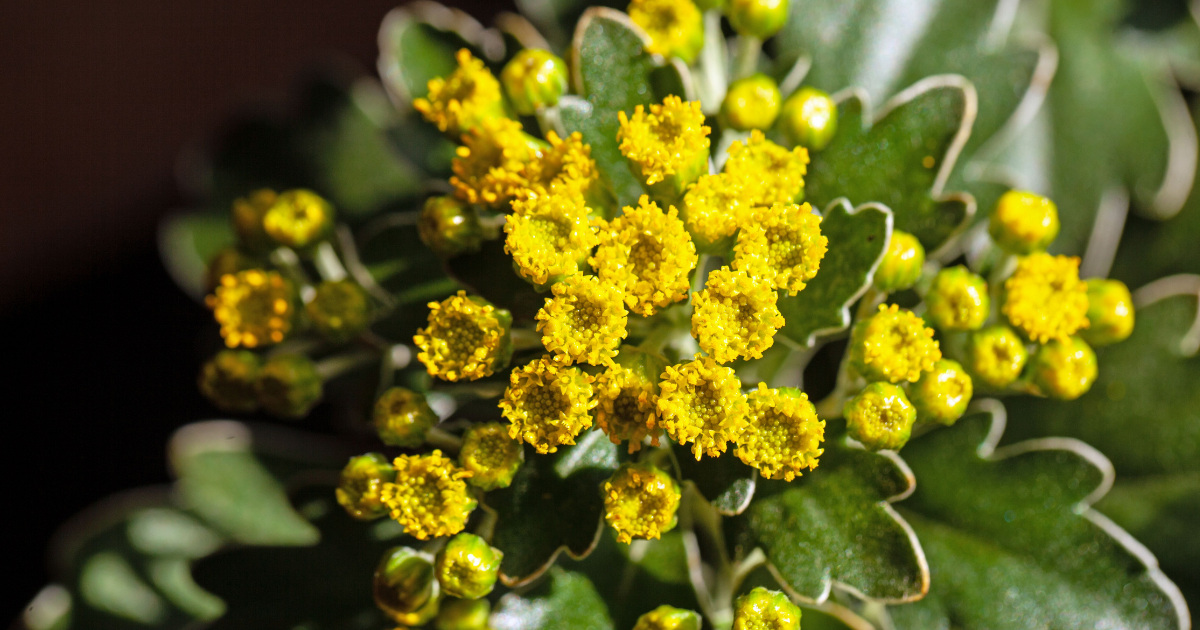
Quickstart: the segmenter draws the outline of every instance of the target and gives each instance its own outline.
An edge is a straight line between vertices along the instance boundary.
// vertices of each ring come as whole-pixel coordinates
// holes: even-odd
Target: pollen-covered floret
[[[642,105],[637,106],[632,116],[619,112],[620,129],[617,136],[620,151],[629,160],[634,171],[649,187],[664,182],[671,184],[667,187],[677,195],[701,175],[707,173],[711,129],[704,125],[705,118],[698,101],[684,102],[677,96],[667,96],[662,105],[651,104],[648,113]]]
[[[500,550],[490,546],[482,537],[466,532],[458,534],[451,538],[437,555],[435,563],[436,577],[444,592],[450,596],[466,599],[477,599],[485,596],[491,592],[497,579],[501,561],[504,555]]]
[[[277,272],[253,269],[222,277],[214,293],[206,298],[206,303],[213,311],[215,319],[220,326],[220,332],[227,346],[231,348],[240,346],[250,348],[277,343],[283,340],[291,330],[294,311],[295,294],[292,284]]]
[[[625,301],[630,310],[644,316],[653,315],[656,311],[686,297],[689,287],[688,276],[698,260],[695,248],[674,206],[665,213],[644,194],[636,207],[625,207],[624,214],[611,222],[600,234],[600,245],[588,263],[596,269],[601,282],[621,288],[624,292]]]
[[[949,426],[955,423],[964,413],[973,395],[973,383],[971,378],[959,363],[946,359],[937,362],[932,370],[923,374],[921,378],[909,388],[909,396],[917,411],[918,420],[922,422],[933,422]]]
[[[546,139],[550,146],[525,165],[524,173],[523,196],[530,192],[543,196],[550,194],[559,194],[586,197],[590,190],[599,183],[599,172],[594,161],[591,157],[591,147],[582,141],[582,135],[578,132],[571,133],[563,140],[552,130],[547,132]]]
[[[555,354],[560,361],[567,364],[578,362],[599,365],[609,362],[614,357],[621,342],[626,336],[627,315],[621,290],[614,286],[601,283],[595,276],[577,274],[553,285],[552,289],[554,297],[546,299],[545,304],[536,315],[538,331],[542,333],[542,342],[546,349]]]
[[[800,630],[801,610],[789,600],[786,594],[756,586],[754,589],[737,599],[732,626],[732,630]]]
[[[1005,282],[1006,298],[1002,310],[1010,322],[1032,340],[1043,343],[1053,339],[1064,340],[1089,325],[1087,314],[1089,304],[1087,286],[1078,276],[1079,258],[1038,253],[1019,258],[1015,272]]]
[[[439,77],[428,81],[428,97],[414,99],[413,107],[442,131],[455,135],[471,130],[485,120],[505,116],[500,83],[484,65],[482,61],[473,57],[467,49],[460,49],[455,56],[459,67],[449,77]]]
[[[704,43],[704,27],[702,13],[691,0],[634,0],[628,5],[627,13],[636,24],[644,29],[651,39],[651,44],[646,48],[649,52],[667,57],[675,56],[690,64],[696,57]]]
[[[577,272],[592,250],[601,241],[581,197],[571,194],[553,194],[546,196],[534,196],[513,202],[513,214],[507,216],[504,228],[506,234],[505,251],[512,256],[515,267],[523,277],[536,284],[543,285]]]
[[[1135,315],[1133,299],[1126,285],[1116,280],[1094,278],[1087,281],[1088,295],[1088,313],[1089,327],[1078,334],[1089,344],[1096,347],[1113,344],[1128,338],[1134,329]]]
[[[394,482],[383,484],[382,499],[389,509],[391,517],[402,525],[408,534],[422,540],[456,534],[464,528],[468,517],[477,505],[464,480],[472,474],[455,466],[452,460],[443,456],[439,449],[425,455],[398,456],[393,463],[396,473]]]
[[[604,372],[597,376],[593,385],[598,404],[594,413],[597,425],[616,445],[628,440],[628,449],[630,453],[640,450],[643,440],[649,436],[653,445],[658,446],[661,429],[656,427],[658,395],[659,391],[657,378],[666,365],[664,357],[627,346],[622,348],[614,363]]]
[[[380,439],[387,445],[413,448],[422,444],[428,431],[438,422],[438,417],[429,406],[424,395],[402,387],[391,387],[376,402],[373,411],[373,422]]]
[[[655,609],[641,615],[632,630],[701,630],[702,622],[700,615],[695,611],[676,608],[668,605],[662,605]]]
[[[1044,249],[1052,242],[1059,232],[1060,224],[1055,204],[1047,198],[1030,192],[1010,190],[999,199],[991,215],[989,225],[989,233],[995,242],[1006,251],[1018,254],[1027,254]]]
[[[759,208],[754,212],[752,221],[741,228],[734,251],[733,268],[771,281],[775,289],[788,291],[791,296],[804,289],[807,281],[815,277],[828,247],[828,238],[821,234],[820,217],[812,213],[811,205],[777,204],[772,206]]]
[[[524,450],[520,442],[513,439],[504,425],[493,422],[473,425],[465,432],[459,457],[461,466],[473,474],[467,481],[471,485],[487,491],[507,487],[511,484],[513,478],[524,462]]]
[[[956,331],[977,330],[984,324],[990,313],[990,300],[986,280],[960,265],[940,270],[935,277],[932,285],[926,295],[927,317],[934,326],[944,331]]]
[[[915,407],[910,403],[902,389],[895,385],[883,382],[876,382],[870,384],[852,399],[845,403],[843,411],[850,436],[862,443],[867,448],[873,450],[898,450],[903,447],[910,437],[913,424],[917,414]]]
[[[542,151],[537,140],[523,132],[519,122],[506,118],[494,118],[486,121],[462,138],[465,146],[456,147],[456,156],[452,162],[453,173],[450,182],[459,198],[470,203],[483,204],[498,208],[522,191],[525,183],[524,173],[526,165],[538,157]]]
[[[658,405],[660,424],[671,438],[680,444],[692,443],[692,452],[698,461],[703,454],[715,457],[726,450],[727,442],[736,440],[747,425],[748,402],[740,389],[740,382],[733,369],[719,365],[710,357],[702,357],[681,365],[667,367],[661,377]]]
[[[704,289],[693,297],[694,312],[691,319],[692,335],[697,339],[701,349],[718,362],[723,363],[740,358],[754,359],[761,358],[764,351],[773,345],[776,332],[786,323],[777,307],[777,294],[770,280],[753,277],[742,271],[724,268],[709,273]]]
[[[1071,337],[1064,341],[1055,340],[1039,347],[1031,359],[1029,366],[1032,384],[1037,392],[1043,395],[1063,400],[1073,400],[1088,392],[1096,378],[1098,370],[1096,356],[1093,350],[1079,337]]]
[[[266,234],[276,242],[287,247],[304,248],[315,243],[326,235],[333,226],[335,213],[332,205],[314,192],[303,189],[287,191],[277,196],[274,202],[263,217],[263,228]]]
[[[474,380],[491,375],[495,369],[507,363],[512,351],[510,334],[511,316],[508,311],[496,308],[481,298],[468,296],[460,290],[458,294],[440,302],[429,302],[428,326],[417,331],[413,341],[420,350],[417,357],[426,367],[430,375],[447,381]]]
[[[1028,351],[1017,333],[1007,326],[995,325],[971,334],[967,349],[968,356],[967,367],[973,376],[992,388],[1005,388],[1020,376],[1028,358]]]
[[[680,214],[691,237],[701,251],[715,251],[728,247],[726,242],[750,216],[752,203],[742,180],[723,173],[714,175],[702,175],[688,190],[684,197]]]
[[[542,454],[556,452],[560,445],[572,445],[580,432],[592,425],[590,410],[597,404],[592,396],[593,390],[590,377],[577,368],[561,366],[546,356],[512,371],[510,375],[510,383],[499,405],[504,417],[510,421],[509,434],[513,439],[529,444]]]
[[[800,147],[789,150],[765,138],[761,131],[753,130],[750,137],[744,144],[740,141],[735,141],[728,150],[728,158],[724,166],[724,172],[743,180],[754,205],[790,204],[797,203],[804,190],[804,179],[809,161],[807,149]]]
[[[337,501],[352,517],[362,520],[371,520],[386,515],[389,509],[382,501],[382,488],[385,483],[393,482],[395,478],[395,470],[383,455],[378,453],[368,453],[363,455],[352,457],[342,471],[338,487],[335,493]]]
[[[670,475],[648,463],[623,464],[603,485],[606,521],[615,529],[618,542],[629,543],[633,538],[646,539],[659,539],[661,535],[674,527],[677,522],[677,513],[681,496],[679,485]]]
[[[757,469],[764,478],[791,481],[806,469],[814,469],[822,452],[825,422],[818,418],[814,407],[805,393],[793,388],[768,389],[765,383],[760,383],[757,390],[748,395],[749,409],[747,426],[737,439],[738,449],[734,452],[742,462]]]
[[[933,339],[934,331],[926,327],[922,319],[910,311],[901,309],[894,304],[889,307],[881,304],[876,314],[859,322],[854,329],[851,342],[851,361],[856,370],[869,381],[886,381],[894,383],[906,380],[914,383],[924,371],[929,371],[942,356],[938,342]]]

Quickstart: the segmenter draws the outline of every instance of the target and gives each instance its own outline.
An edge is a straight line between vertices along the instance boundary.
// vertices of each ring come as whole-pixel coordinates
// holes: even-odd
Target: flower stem
[[[735,57],[735,64],[733,76],[735,80],[747,77],[755,73],[757,69],[762,47],[762,41],[754,37],[743,35],[738,37],[738,48]]]

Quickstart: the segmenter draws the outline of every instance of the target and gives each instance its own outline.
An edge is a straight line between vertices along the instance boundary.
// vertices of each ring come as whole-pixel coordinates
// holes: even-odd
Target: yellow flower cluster
[[[658,409],[661,424],[671,438],[680,444],[693,444],[692,451],[698,461],[704,453],[715,457],[726,450],[727,443],[737,439],[747,425],[748,403],[740,388],[740,382],[733,369],[719,365],[710,357],[702,357],[685,364],[667,367],[662,377]]]
[[[240,346],[250,348],[278,343],[291,331],[294,312],[295,292],[290,282],[277,272],[254,269],[223,276],[214,293],[205,300],[220,327],[220,333],[229,348]]]
[[[639,451],[646,436],[651,436],[653,446],[658,446],[661,429],[656,429],[658,391],[655,379],[657,375],[648,375],[641,369],[614,364],[596,378],[594,388],[598,404],[595,413],[596,423],[615,445],[627,440],[629,453]]]
[[[739,141],[732,143],[728,150],[728,157],[723,171],[746,182],[747,191],[754,205],[791,204],[799,201],[804,189],[804,179],[809,161],[807,149],[800,147],[789,150],[766,139],[761,131],[754,129],[745,144]]]
[[[773,345],[774,335],[786,323],[777,307],[777,294],[772,283],[767,280],[750,276],[745,271],[723,268],[709,274],[704,289],[696,294],[693,301],[694,311],[691,319],[692,333],[706,353],[718,362],[723,363],[740,358],[756,359],[762,357],[762,352]]]
[[[509,340],[510,314],[481,299],[467,296],[465,292],[461,291],[441,302],[429,302],[428,326],[417,331],[413,341],[420,350],[417,357],[426,367],[429,375],[449,381],[474,380],[491,375],[498,364],[507,362],[511,347]]]
[[[733,236],[750,214],[752,203],[742,180],[727,173],[713,175],[703,175],[692,185],[684,196],[681,217],[684,221],[688,231],[701,249],[718,249],[723,239]]]
[[[1079,258],[1037,253],[1019,258],[1016,271],[1005,281],[1006,299],[1002,310],[1012,324],[1023,332],[1030,339],[1042,343],[1052,340],[1065,341],[1079,329],[1088,327],[1087,311],[1089,303],[1086,284],[1078,276]]]
[[[464,435],[459,460],[463,468],[472,473],[471,477],[467,479],[468,483],[484,490],[491,490],[508,486],[524,461],[524,450],[520,443],[510,438],[507,428],[500,424],[493,422],[473,425]]]
[[[449,76],[434,78],[428,82],[428,94],[426,98],[418,98],[413,101],[414,108],[443,132],[456,135],[468,131],[486,120],[505,115],[500,83],[484,65],[482,61],[474,58],[467,49],[460,49],[455,55],[459,67]]]
[[[828,249],[828,238],[820,233],[820,217],[814,214],[809,204],[798,205],[787,203],[756,209],[752,221],[739,232],[737,244],[734,249],[733,268],[745,271],[751,275],[769,280],[776,289],[788,291],[791,296],[804,289],[806,282],[817,275],[820,263]]]
[[[513,214],[507,216],[504,228],[506,234],[505,251],[512,256],[516,267],[523,277],[536,284],[543,285],[556,279],[576,273],[600,240],[581,198],[569,195],[534,196],[512,202]]]
[[[391,517],[403,525],[407,533],[422,540],[456,534],[465,527],[467,519],[477,505],[464,480],[472,474],[457,467],[437,449],[426,455],[399,456],[394,461],[395,481],[383,484],[382,501],[389,508]]]
[[[512,438],[531,445],[541,454],[556,452],[559,445],[573,445],[578,434],[593,424],[589,411],[596,406],[590,377],[577,368],[561,366],[549,358],[541,358],[512,371],[510,375],[510,383],[499,405],[503,416],[510,421],[509,433]]]
[[[679,485],[670,475],[648,464],[623,464],[604,485],[605,518],[617,533],[617,541],[628,544],[633,538],[646,539],[659,539],[661,535],[675,526],[681,495]]]
[[[595,276],[576,274],[552,286],[554,297],[546,300],[545,305],[536,315],[538,331],[542,333],[542,344],[565,363],[582,362],[594,365],[610,362],[626,333],[627,316],[620,289],[601,283]]]
[[[763,477],[791,481],[805,469],[814,469],[823,450],[820,446],[824,438],[825,422],[818,419],[815,409],[805,393],[790,389],[768,389],[765,383],[760,383],[757,390],[748,395],[749,409],[747,426],[737,440],[738,447],[735,453],[742,462],[759,470]]]
[[[665,213],[644,194],[636,207],[624,207],[624,214],[611,222],[601,231],[599,247],[589,261],[603,283],[618,287],[624,291],[626,303],[631,311],[646,316],[652,315],[658,310],[686,297],[689,287],[688,275],[697,263],[696,250],[674,206]]]
[[[514,120],[500,117],[488,119],[471,132],[463,136],[464,146],[457,147],[456,156],[452,163],[453,176],[450,181],[460,199],[468,202],[500,207],[523,190],[525,186],[525,167],[540,156],[542,151],[538,141],[524,132],[520,123]]]
[[[671,178],[680,183],[679,188],[695,180],[699,175],[707,172],[710,127],[704,125],[705,117],[701,110],[699,101],[685,102],[676,96],[667,96],[661,105],[651,104],[648,112],[642,105],[637,106],[631,118],[623,111],[619,113],[620,128],[617,136],[620,151],[630,162],[636,174],[650,187]]]
[[[890,306],[881,305],[875,315],[859,322],[855,327],[851,343],[850,357],[853,365],[868,381],[885,381],[895,383],[905,380],[915,383],[922,373],[933,369],[935,363],[942,358],[938,342],[933,339],[934,331],[926,326],[919,316],[894,304]]]
[[[590,146],[583,143],[582,136],[579,132],[575,132],[562,139],[553,131],[548,131],[545,137],[551,148],[542,151],[539,156],[527,163],[523,173],[523,190],[519,196],[527,196],[530,192],[538,195],[557,194],[577,196],[587,199],[591,190],[599,181],[599,172],[594,161],[590,156],[591,150]]]

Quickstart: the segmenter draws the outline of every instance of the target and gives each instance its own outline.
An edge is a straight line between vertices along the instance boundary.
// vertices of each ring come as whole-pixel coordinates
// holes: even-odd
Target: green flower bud
[[[894,230],[887,249],[874,277],[874,285],[882,291],[890,292],[911,288],[920,277],[925,260],[925,250],[917,238],[909,233],[898,230]]]
[[[486,491],[508,487],[524,461],[524,450],[521,444],[510,437],[506,426],[499,423],[486,423],[472,426],[465,433],[459,455],[460,465],[474,474],[465,480],[471,485]]]
[[[973,333],[968,344],[968,368],[972,376],[993,388],[999,389],[1006,387],[1018,378],[1028,358],[1028,353],[1023,341],[1015,331],[1005,325],[996,325]]]
[[[379,398],[374,407],[373,419],[377,431],[382,441],[388,445],[412,448],[420,446],[424,442],[427,431],[438,422],[438,416],[432,411],[423,395],[402,387],[391,387]]]
[[[789,0],[728,0],[726,15],[734,29],[739,35],[754,37],[761,40],[765,40],[778,32],[785,25],[788,16]]]
[[[1056,205],[1048,198],[1029,192],[1010,190],[999,199],[990,217],[989,232],[992,238],[1001,248],[1010,253],[1022,255],[1045,249],[1056,237],[1060,228]]]
[[[819,151],[825,148],[833,139],[837,133],[838,107],[827,93],[810,87],[804,87],[791,95],[784,103],[780,120],[780,128],[784,135],[794,144],[805,147],[812,151]]]
[[[321,399],[323,392],[322,381],[312,361],[306,357],[299,355],[282,355],[270,358],[262,368],[255,384],[256,396],[260,405],[270,414],[283,418],[302,418]]]
[[[386,457],[378,453],[368,453],[363,455],[352,457],[342,471],[338,487],[335,493],[338,503],[353,517],[360,520],[372,520],[388,514],[388,508],[382,501],[381,494],[383,485],[394,481],[396,472]]]
[[[927,309],[926,316],[934,326],[944,331],[963,331],[980,329],[990,314],[990,300],[986,281],[963,266],[959,266],[943,269],[937,274],[930,289],[925,298]]]
[[[449,595],[465,599],[477,599],[485,596],[491,592],[495,584],[503,555],[501,551],[492,547],[481,537],[468,533],[459,533],[449,540],[444,548],[438,553],[436,561],[436,576],[444,592]]]
[[[239,272],[260,268],[264,265],[261,261],[247,255],[235,247],[227,247],[218,251],[209,262],[206,268],[204,289],[207,294],[212,294],[220,284],[221,278],[225,275],[237,274]]]
[[[1125,284],[1117,280],[1089,279],[1087,283],[1088,303],[1087,319],[1090,327],[1079,331],[1080,336],[1091,346],[1100,347],[1123,341],[1133,332],[1135,318],[1133,301],[1129,291]]]
[[[917,417],[921,422],[942,424],[948,426],[953,425],[964,413],[972,397],[973,385],[971,378],[959,363],[944,358],[936,363],[933,370],[923,374],[921,378],[910,387],[909,394],[912,402],[917,411]]]
[[[702,626],[701,616],[694,611],[676,608],[667,605],[663,605],[640,616],[632,630],[700,630]]]
[[[904,446],[910,437],[913,424],[917,414],[916,408],[911,404],[900,387],[889,383],[877,382],[870,384],[844,405],[843,413],[847,422],[847,428],[850,436],[862,443],[867,448],[873,450],[898,450]]]
[[[275,245],[264,229],[263,222],[264,217],[279,197],[275,191],[268,189],[261,189],[250,193],[247,197],[235,199],[231,208],[231,220],[240,245],[248,251],[258,253],[269,251]]]
[[[255,354],[248,351],[223,350],[203,365],[198,378],[198,385],[202,394],[219,409],[232,412],[253,412],[258,406],[255,391],[255,384],[262,366],[262,360]]]
[[[326,281],[317,286],[314,297],[306,306],[307,315],[318,331],[325,337],[331,340],[340,342],[348,340],[366,328],[370,324],[372,313],[372,306],[369,295],[360,285],[350,280]]]
[[[510,100],[518,114],[527,116],[534,115],[539,108],[554,106],[568,88],[568,73],[565,61],[545,49],[523,49],[516,54],[501,71],[501,81]]]
[[[782,592],[769,590],[762,587],[757,587],[741,597],[736,601],[732,630],[800,630],[801,610]]]
[[[334,223],[335,213],[333,207],[324,199],[312,191],[297,188],[280,194],[264,215],[262,221],[264,231],[277,243],[284,246],[296,248],[305,248],[316,243],[328,234]]]
[[[773,124],[780,110],[782,97],[775,81],[769,76],[759,73],[733,82],[730,86],[721,107],[721,117],[725,125],[740,131],[748,131],[752,129],[767,129]]]
[[[490,602],[485,599],[479,599],[467,600],[457,599],[444,602],[435,621],[435,630],[489,630],[489,618],[491,607]]]
[[[437,614],[441,594],[439,585],[434,578],[434,567],[428,555],[406,547],[396,547],[385,552],[374,575],[373,592],[376,605],[393,620],[402,625],[418,626],[428,622]]]
[[[431,197],[426,200],[418,225],[418,229],[421,240],[427,247],[440,257],[449,258],[465,253],[478,251],[486,236],[474,208],[451,196]]]
[[[1065,400],[1074,400],[1089,390],[1097,375],[1097,360],[1094,351],[1079,337],[1072,337],[1066,342],[1055,340],[1040,346],[1031,359],[1029,368],[1032,384],[1039,393],[1054,398]]]

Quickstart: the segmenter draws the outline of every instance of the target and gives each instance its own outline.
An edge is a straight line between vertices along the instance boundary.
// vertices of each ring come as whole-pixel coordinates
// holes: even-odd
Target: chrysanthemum
[[[506,234],[505,251],[512,256],[516,267],[523,277],[536,284],[545,284],[559,278],[576,273],[600,240],[588,214],[588,209],[579,196],[565,194],[553,194],[546,196],[535,196],[513,202],[513,214],[507,216],[504,228]]]
[[[742,180],[723,173],[715,175],[703,175],[688,190],[684,197],[681,210],[681,217],[694,241],[701,250],[718,250],[723,240],[733,236],[741,225],[748,219],[752,203]]]
[[[790,388],[768,389],[765,383],[760,383],[757,390],[748,394],[749,410],[747,427],[736,440],[738,447],[735,453],[742,462],[757,469],[763,477],[791,481],[805,469],[814,469],[818,464],[818,457],[824,452],[820,445],[824,438],[825,422],[818,418],[814,407],[805,393]]]
[[[463,136],[464,146],[458,146],[452,165],[454,175],[450,180],[459,198],[470,203],[484,204],[498,208],[523,189],[524,181],[523,173],[526,165],[537,157],[541,152],[536,140],[523,132],[519,122],[506,118],[494,118],[485,121],[471,132]]]
[[[880,305],[878,313],[856,324],[851,341],[851,359],[855,368],[869,381],[886,381],[895,383],[905,380],[915,383],[923,372],[933,369],[935,363],[942,358],[938,342],[933,339],[934,331],[926,326],[922,319],[910,311],[901,309],[894,304],[890,306]]]
[[[646,539],[659,539],[661,535],[675,526],[681,496],[679,484],[667,473],[647,463],[622,465],[604,484],[605,518],[617,533],[617,541],[628,544],[633,538]]]
[[[464,433],[459,459],[462,467],[472,473],[467,483],[484,490],[492,490],[509,486],[514,476],[524,462],[524,450],[521,444],[510,436],[507,428],[498,422],[475,424]]]
[[[697,259],[695,248],[674,206],[665,213],[643,194],[637,207],[625,207],[623,215],[612,221],[600,236],[600,244],[589,263],[596,269],[601,282],[622,288],[626,303],[633,312],[647,316],[686,297],[689,287],[688,274],[695,266]]]
[[[589,375],[574,367],[564,367],[545,357],[511,371],[510,383],[499,405],[504,417],[510,421],[509,434],[512,438],[531,445],[541,454],[556,452],[559,445],[573,445],[577,435],[593,423],[589,412],[596,404],[592,397],[592,388]]]
[[[450,76],[431,79],[428,83],[428,97],[414,99],[413,106],[442,131],[456,135],[470,130],[485,120],[505,116],[500,84],[480,60],[473,58],[468,49],[460,49],[455,56],[459,66]]]
[[[692,334],[706,353],[718,362],[723,363],[740,358],[761,359],[762,352],[771,347],[776,333],[786,323],[777,307],[777,294],[769,280],[751,277],[744,272],[723,268],[709,274],[704,289],[696,294],[693,299]]]
[[[810,204],[780,204],[757,209],[752,220],[739,231],[732,267],[771,281],[776,289],[788,291],[791,296],[804,289],[806,282],[816,275],[828,247],[828,238],[820,233],[820,217],[812,212]]]
[[[616,445],[628,440],[628,449],[630,453],[640,450],[643,440],[651,435],[653,444],[657,446],[661,429],[656,428],[658,391],[657,380],[658,372],[648,374],[645,361],[623,361],[610,365],[606,371],[597,376],[593,386],[598,404],[595,412],[596,424]]]
[[[207,297],[206,301],[220,327],[220,333],[228,347],[245,347],[250,348],[277,343],[283,340],[291,330],[294,311],[295,293],[291,283],[277,272],[255,269],[223,276],[213,294]]]
[[[747,425],[748,402],[740,390],[740,382],[733,369],[719,365],[710,357],[702,357],[685,364],[667,367],[662,377],[658,405],[661,425],[670,437],[680,444],[693,443],[692,451],[698,461],[704,453],[714,457],[725,451],[727,442],[735,440]]]
[[[562,363],[584,362],[594,365],[606,363],[617,354],[618,347],[626,335],[627,314],[623,302],[623,295],[620,289],[600,282],[595,276],[577,274],[553,285],[553,298],[546,299],[544,307],[536,314],[538,332],[542,332],[542,342],[546,349],[556,354]]]
[[[629,5],[627,11],[631,19],[649,35],[652,43],[646,48],[649,52],[667,57],[677,56],[687,63],[692,63],[704,44],[704,27],[702,13],[691,0],[633,0]]]
[[[457,467],[437,449],[426,455],[399,456],[394,460],[395,482],[383,484],[382,499],[389,509],[391,517],[402,525],[408,534],[423,540],[456,534],[464,528],[468,517],[477,505],[464,480],[470,473]]]
[[[1032,340],[1042,343],[1052,340],[1065,341],[1079,329],[1088,327],[1087,311],[1089,303],[1086,283],[1080,280],[1078,274],[1079,258],[1038,253],[1019,258],[1016,271],[1005,281],[1006,297],[1002,310],[1012,324]]]
[[[807,149],[800,147],[789,150],[767,140],[761,131],[754,129],[745,144],[736,140],[728,150],[728,157],[723,171],[746,182],[747,192],[755,205],[787,204],[796,203],[804,188],[804,178],[809,160]]]
[[[528,191],[543,196],[549,194],[572,194],[586,197],[588,190],[598,183],[599,172],[590,154],[591,147],[583,142],[581,132],[575,132],[562,139],[552,130],[545,135],[550,148],[543,150],[539,156],[526,164],[524,172],[524,188]]]
[[[468,297],[463,290],[441,302],[429,302],[428,326],[417,331],[413,341],[421,351],[417,357],[426,367],[430,375],[449,381],[474,380],[491,375],[499,364],[506,363],[511,352],[510,328],[512,316],[505,310],[496,308],[481,297]]]
[[[705,118],[698,101],[684,102],[677,96],[667,96],[662,105],[652,104],[648,113],[642,105],[637,106],[632,118],[620,111],[619,149],[630,162],[632,168],[649,187],[664,183],[671,197],[677,197],[688,185],[707,172],[711,129],[704,125]]]

